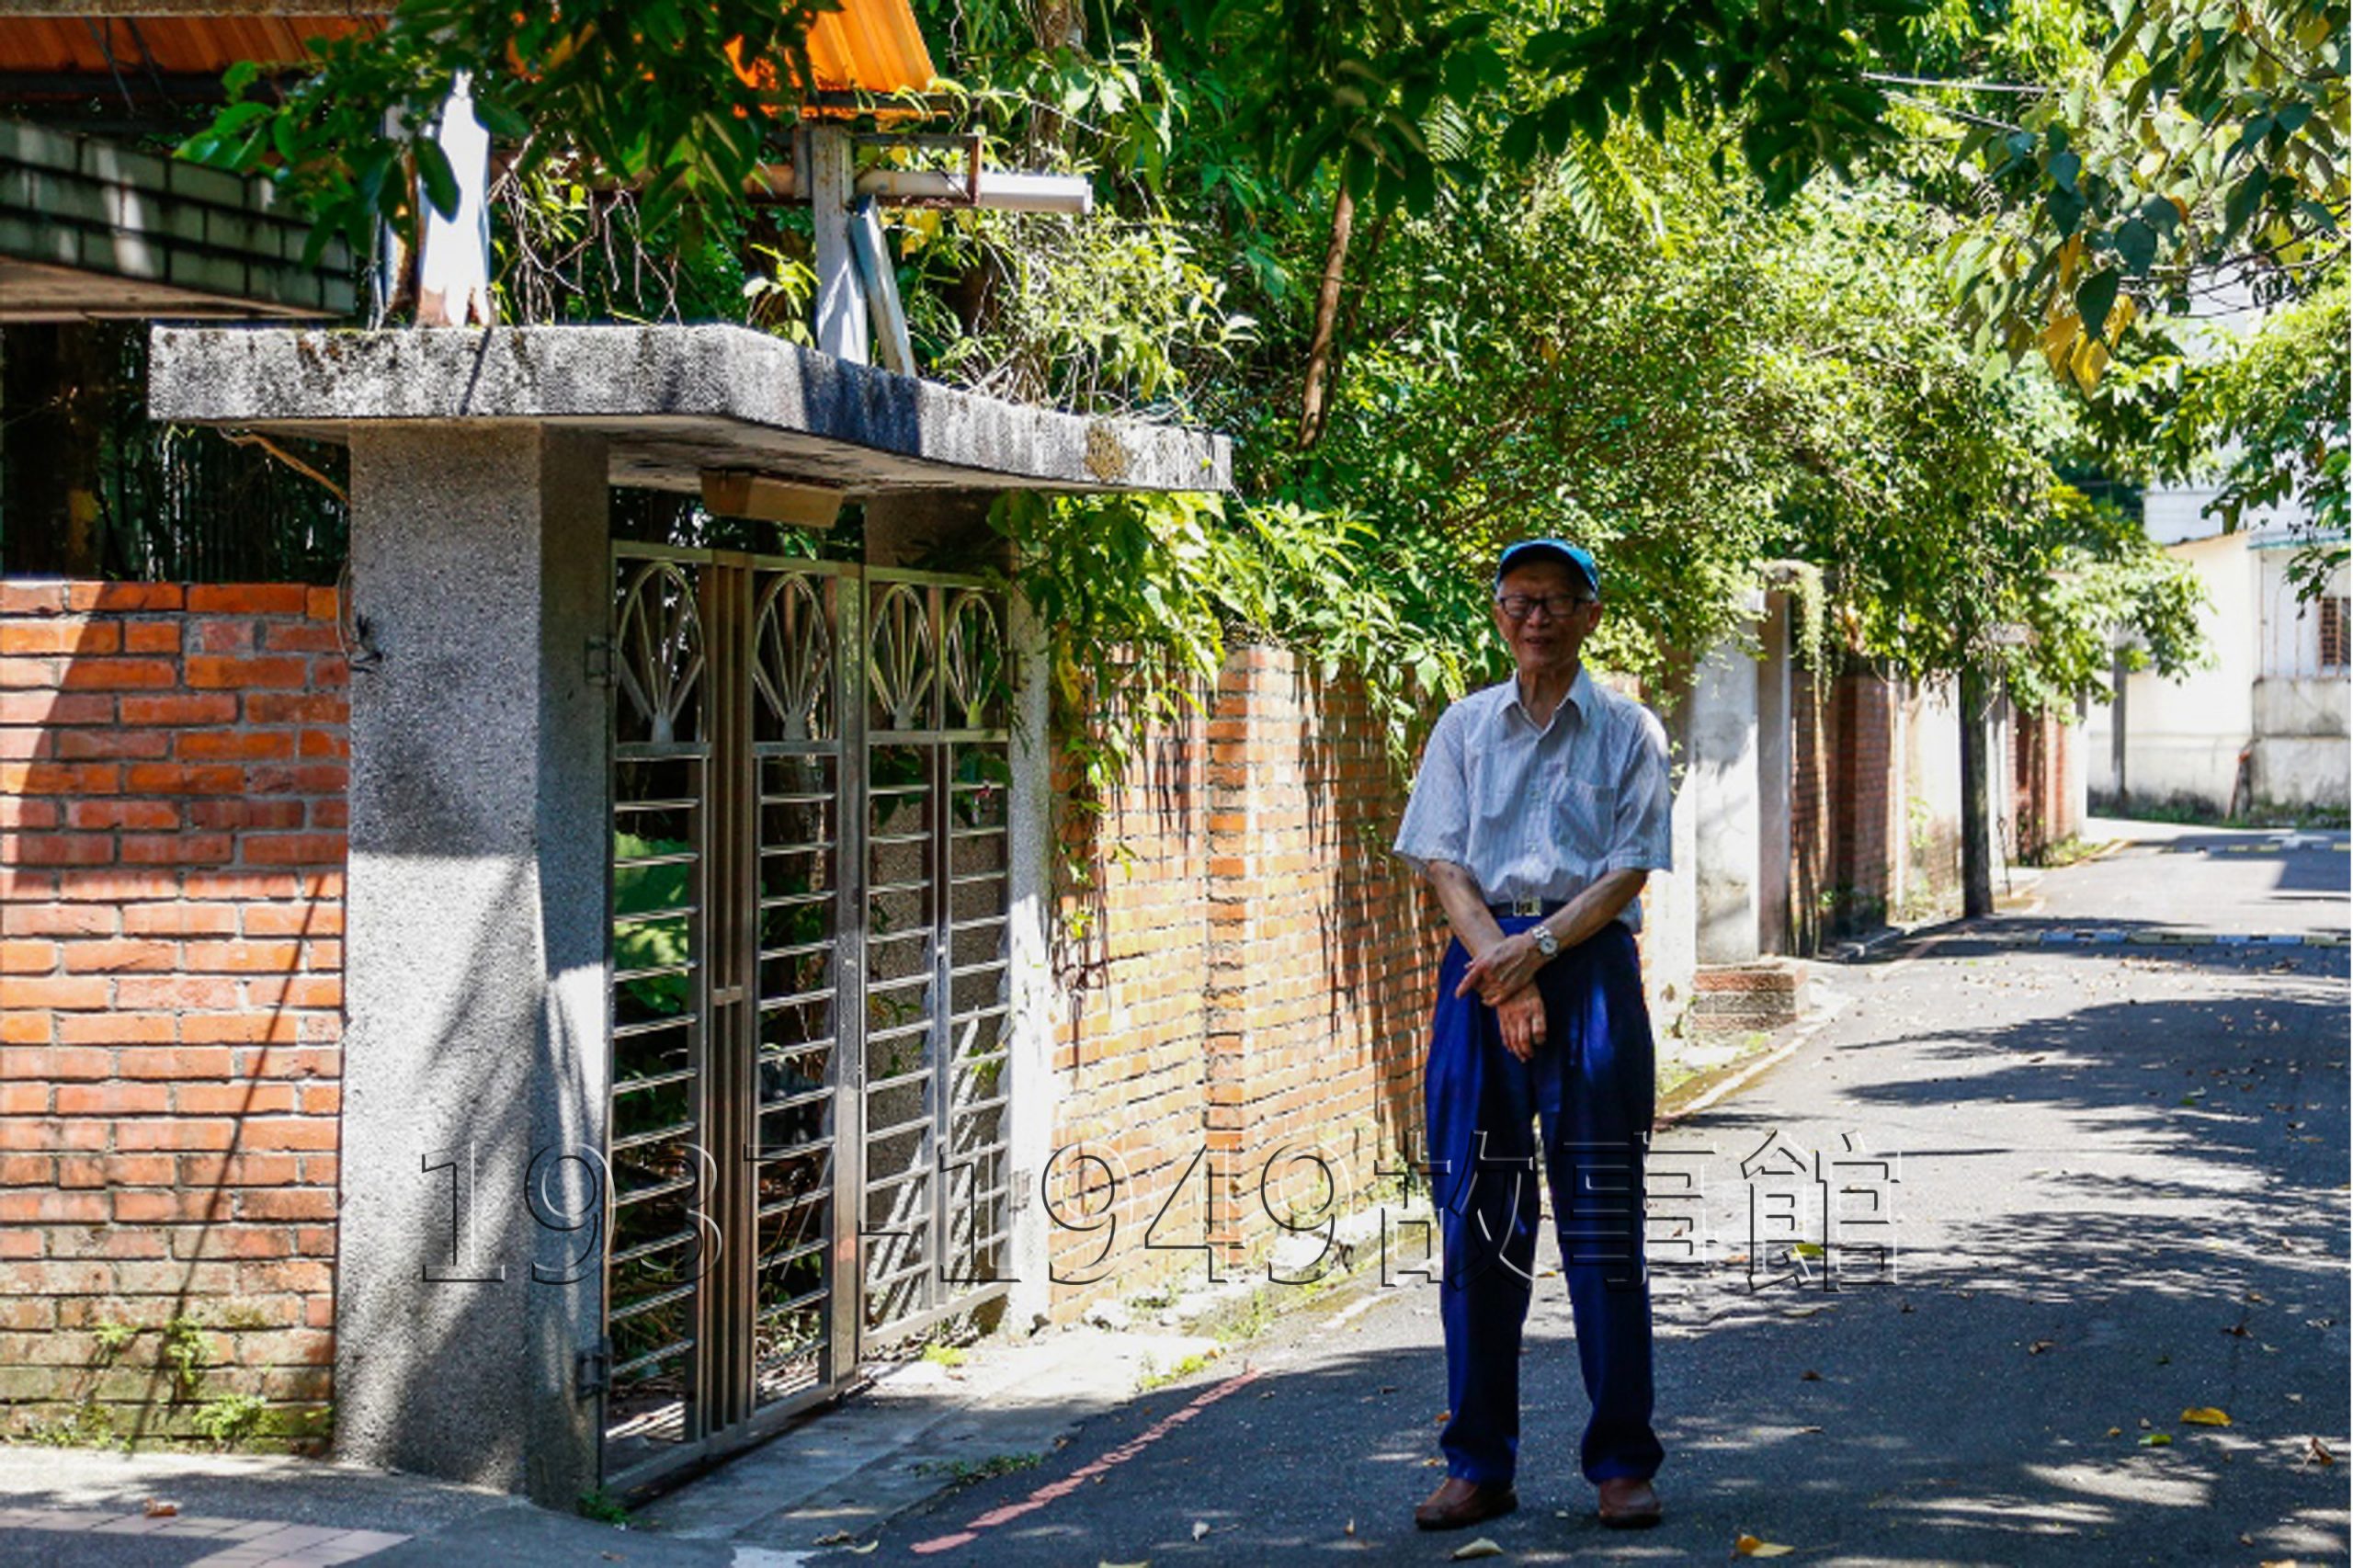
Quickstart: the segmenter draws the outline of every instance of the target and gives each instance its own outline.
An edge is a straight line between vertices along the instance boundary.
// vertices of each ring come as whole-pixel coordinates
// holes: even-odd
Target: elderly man
[[[1462,1528],[1514,1510],[1519,1414],[1518,1369],[1540,1213],[1535,1165],[1540,1140],[1591,1415],[1581,1438],[1581,1469],[1598,1487],[1601,1522],[1617,1528],[1655,1525],[1661,1507],[1651,1483],[1663,1453],[1653,1429],[1652,1324],[1642,1246],[1643,1160],[1654,1108],[1654,1045],[1637,964],[1638,897],[1651,870],[1670,868],[1670,792],[1665,731],[1646,707],[1596,685],[1579,659],[1601,616],[1597,567],[1587,551],[1557,540],[1530,540],[1505,550],[1495,575],[1494,622],[1516,659],[1516,676],[1449,706],[1431,733],[1394,849],[1421,869],[1441,901],[1455,937],[1443,961],[1426,1074],[1427,1154],[1443,1236],[1442,1312],[1451,1412],[1440,1436],[1449,1478],[1415,1513],[1423,1529]]]

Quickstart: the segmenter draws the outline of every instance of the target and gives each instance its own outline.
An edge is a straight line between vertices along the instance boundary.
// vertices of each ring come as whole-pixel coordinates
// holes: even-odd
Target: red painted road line
[[[913,1544],[909,1550],[922,1555],[949,1551],[976,1540],[980,1533],[1037,1511],[1132,1459],[1208,1407],[1260,1377],[1262,1369],[1253,1368],[1209,1390],[1185,1406],[1165,1417],[1131,1439],[1060,1480],[1038,1487],[1023,1500],[988,1511],[970,1520],[964,1529]]]

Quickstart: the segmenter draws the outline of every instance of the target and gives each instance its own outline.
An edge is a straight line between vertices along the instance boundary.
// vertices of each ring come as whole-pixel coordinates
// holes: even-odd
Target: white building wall
[[[2195,571],[2210,600],[2200,612],[2200,628],[2214,660],[2211,666],[2174,680],[2146,671],[2128,676],[2124,696],[2125,767],[2122,793],[2139,801],[2190,800],[2220,812],[2228,809],[2237,777],[2239,754],[2255,739],[2254,684],[2260,671],[2260,576],[2256,557],[2245,533],[2188,540],[2170,545],[2168,552]],[[2177,497],[2197,496],[2198,491],[2152,493],[2149,499],[2153,537],[2172,518]],[[2108,761],[2109,733],[2105,725],[2096,726],[2090,766],[2106,775],[2106,793],[2118,788]]]
[[[2087,795],[2100,798],[2105,802],[2112,802],[2118,792],[2115,750],[2114,707],[2109,702],[2087,700],[2083,706],[2078,730],[2079,755],[2081,762],[2080,777]]]
[[[1961,887],[1961,839],[1962,814],[1961,735],[1957,681],[1947,679],[1910,688],[1900,700],[1895,755],[1901,758],[1897,867],[1897,904],[1902,913],[1924,916],[1938,911]],[[1996,759],[1989,756],[1989,794],[1998,799],[2007,792]]]
[[[2274,545],[2259,540],[2255,546],[2262,612],[2260,675],[2252,692],[2255,745],[2250,781],[2255,798],[2277,804],[2345,806],[2353,796],[2353,759],[2347,759],[2348,710],[2353,704],[2353,683],[2345,665],[2324,666],[2320,633],[2322,608],[2318,600],[2300,600],[2291,564],[2295,551],[2288,540]],[[2352,573],[2341,567],[2326,589],[2329,597],[2345,597]]]

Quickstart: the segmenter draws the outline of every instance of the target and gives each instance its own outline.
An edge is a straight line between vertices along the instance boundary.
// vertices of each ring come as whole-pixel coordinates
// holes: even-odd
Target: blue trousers
[[[1581,1441],[1581,1469],[1590,1481],[1654,1475],[1664,1455],[1653,1429],[1652,1318],[1643,1252],[1643,1165],[1654,1104],[1654,1045],[1631,932],[1617,922],[1543,966],[1537,982],[1546,1007],[1546,1040],[1525,1063],[1505,1049],[1495,1011],[1476,998],[1453,996],[1470,960],[1458,941],[1443,960],[1426,1079],[1429,1167],[1442,1235],[1441,1312],[1447,1352],[1450,1415],[1439,1439],[1450,1476],[1503,1485],[1515,1478],[1519,1428],[1518,1375],[1523,1327],[1531,1295],[1540,1206],[1537,1183],[1538,1128],[1573,1313],[1584,1385],[1594,1407]],[[1533,917],[1501,917],[1506,934],[1527,929]]]

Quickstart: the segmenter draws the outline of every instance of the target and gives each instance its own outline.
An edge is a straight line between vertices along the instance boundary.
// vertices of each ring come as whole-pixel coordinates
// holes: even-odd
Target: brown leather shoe
[[[1483,1484],[1450,1476],[1415,1512],[1415,1525],[1423,1530],[1444,1530],[1464,1528],[1513,1512],[1518,1506],[1517,1494],[1510,1486]]]
[[[1660,1500],[1651,1483],[1645,1479],[1620,1477],[1603,1481],[1598,1484],[1599,1517],[1604,1526],[1618,1528],[1640,1528],[1656,1526],[1664,1516]]]

